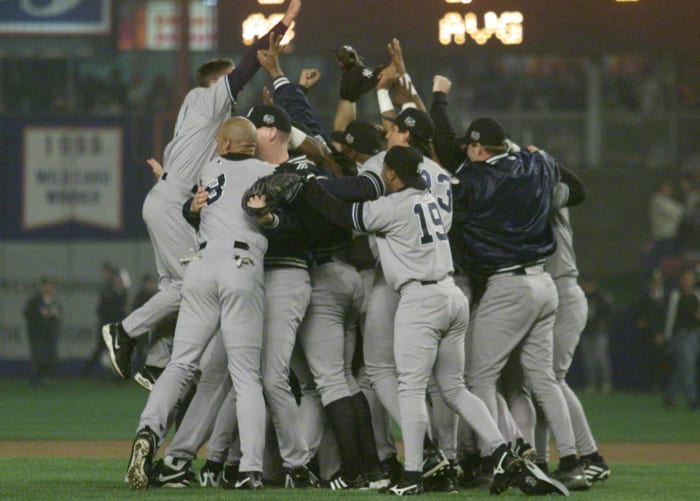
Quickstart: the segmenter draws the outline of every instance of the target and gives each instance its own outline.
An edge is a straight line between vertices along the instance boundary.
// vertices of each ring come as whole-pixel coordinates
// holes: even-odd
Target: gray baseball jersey
[[[178,114],[173,138],[165,148],[163,166],[165,172],[148,194],[143,204],[143,216],[154,251],[159,280],[159,291],[148,301],[125,318],[121,324],[127,333],[132,338],[154,330],[158,323],[168,315],[177,311],[180,304],[180,291],[184,269],[180,261],[195,245],[194,230],[181,216],[182,203],[187,199],[193,186],[198,183],[202,166],[214,157],[216,149],[215,134],[220,124],[229,117],[232,98],[228,89],[228,78],[221,78],[209,88],[199,87],[191,90],[185,98]]]
[[[241,431],[241,471],[261,471],[265,432],[265,406],[262,393],[260,366],[263,337],[263,257],[267,247],[267,241],[240,206],[244,190],[259,178],[272,173],[274,166],[252,158],[234,161],[218,158],[206,165],[202,171],[209,195],[208,205],[201,211],[199,233],[200,241],[207,244],[187,267],[182,288],[182,301],[176,329],[172,357],[167,367],[154,386],[140,420],[139,428],[148,426],[162,438],[165,432],[165,424],[168,412],[176,403],[184,383],[191,379],[206,346],[219,327],[228,358],[228,366],[237,400],[238,423]]]
[[[380,401],[395,420],[399,422],[399,411],[397,393],[398,382],[393,347],[394,343],[393,324],[399,295],[386,283],[380,269],[372,291],[366,319],[363,352],[368,375]],[[449,173],[432,160],[424,157],[421,167],[421,174],[436,201],[446,232],[451,228],[452,216],[452,178]],[[451,451],[454,447],[449,445],[455,442],[453,419],[441,402],[431,408],[432,413],[438,412],[437,420],[440,425],[450,423],[447,430],[441,430],[437,435],[441,449]],[[377,184],[379,192],[384,193],[386,188],[381,177],[381,171],[386,152],[382,152],[367,160],[361,167],[361,175],[366,175]],[[376,258],[378,254],[376,237],[370,235],[370,245]],[[435,395],[434,400],[442,398]]]
[[[464,337],[468,321],[468,303],[450,275],[453,267],[451,254],[445,227],[436,200],[429,192],[407,188],[376,200],[352,206],[355,229],[376,234],[379,254],[386,280],[400,295],[394,323],[394,353],[398,375],[398,395],[401,424],[405,448],[405,470],[410,471],[421,471],[423,458],[423,442],[428,426],[428,416],[425,396],[431,373],[434,377],[444,399],[483,437],[489,451],[505,442],[483,402],[467,391],[463,378],[464,354]]]

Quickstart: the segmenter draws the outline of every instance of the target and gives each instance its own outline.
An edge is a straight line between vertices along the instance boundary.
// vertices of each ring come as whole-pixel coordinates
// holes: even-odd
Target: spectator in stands
[[[678,232],[678,240],[680,248],[687,261],[694,262],[700,262],[700,186],[698,182],[697,175],[689,174],[682,177],[679,184],[683,197],[684,211]]]
[[[665,322],[664,337],[668,344],[672,360],[672,368],[669,382],[664,400],[664,404],[668,407],[676,407],[675,398],[680,393],[686,397],[690,409],[695,410],[700,409],[700,403],[698,394],[697,369],[698,356],[700,352],[700,292],[696,287],[696,271],[692,268],[686,268],[680,276],[678,286],[670,294]]]
[[[127,290],[120,275],[118,270],[111,264],[107,262],[102,265],[103,284],[101,288],[97,311],[98,321],[97,337],[95,349],[85,365],[84,374],[87,377],[91,377],[95,371],[95,366],[100,360],[103,353],[106,353],[106,348],[102,339],[101,326],[107,323],[118,321],[126,316],[127,298]]]
[[[646,289],[636,303],[634,308],[635,322],[641,343],[644,348],[645,361],[644,366],[649,368],[645,373],[645,386],[652,391],[658,391],[665,387],[665,381],[668,368],[666,363],[667,359],[663,349],[665,343],[664,336],[664,321],[667,304],[667,297],[663,274],[659,268],[653,272]]]
[[[23,312],[27,327],[31,361],[30,384],[35,385],[40,385],[44,383],[47,377],[51,375],[57,366],[57,346],[61,323],[61,308],[56,298],[55,291],[55,282],[42,276],[39,287],[39,291],[28,300]]]
[[[672,179],[665,178],[660,182],[657,189],[651,196],[649,206],[649,214],[651,229],[651,242],[644,255],[642,265],[642,283],[647,284],[653,270],[660,267],[667,268],[666,259],[678,255],[678,232],[684,212],[684,204],[676,198],[676,191]],[[665,270],[667,276],[676,275]]]
[[[612,310],[612,300],[610,296],[599,289],[598,283],[590,277],[582,276],[580,280],[580,285],[584,292],[588,303],[588,313],[587,322],[581,336],[580,347],[581,345],[586,392],[596,392],[609,393],[612,388],[612,375],[609,351],[609,327]]]

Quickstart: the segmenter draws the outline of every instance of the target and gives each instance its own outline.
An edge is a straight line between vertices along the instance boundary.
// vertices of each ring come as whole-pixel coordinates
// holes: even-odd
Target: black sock
[[[371,412],[366,398],[363,392],[362,391],[352,396],[358,430],[359,445],[363,462],[363,472],[367,473],[375,471],[379,469],[379,463],[375,439],[373,433]]]
[[[423,446],[424,450],[437,450],[437,446],[435,442],[431,439],[427,432],[424,438],[424,444]]]
[[[406,471],[404,475],[404,479],[409,483],[412,484],[416,484],[420,482],[422,476],[422,472],[420,471]]]
[[[586,460],[589,462],[597,463],[602,462],[604,461],[603,457],[602,457],[597,450],[593,453],[588,455],[582,455],[581,458]]]
[[[571,471],[579,465],[577,458],[575,454],[572,454],[567,456],[561,457],[559,463],[559,471]]]
[[[325,406],[326,413],[336,438],[341,458],[342,468],[347,475],[348,479],[354,480],[361,473],[360,462],[360,450],[357,440],[357,426],[354,407],[351,397],[344,397],[333,402]]]

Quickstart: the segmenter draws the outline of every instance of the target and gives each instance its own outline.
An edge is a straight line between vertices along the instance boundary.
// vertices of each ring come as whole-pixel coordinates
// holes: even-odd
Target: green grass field
[[[61,381],[39,388],[32,388],[24,381],[0,381],[0,409],[0,440],[131,440],[147,394],[134,384],[94,383],[79,381]],[[180,491],[154,489],[144,492],[130,492],[123,481],[127,458],[106,459],[74,458],[0,457],[0,500],[48,499],[52,500],[93,499],[229,499],[294,500],[377,499],[378,494],[361,492],[335,493],[325,490],[314,492],[271,489],[252,494],[194,487]],[[696,443],[700,449],[700,413],[683,409],[669,410],[662,408],[658,396],[628,394],[584,395],[582,400],[588,412],[590,423],[599,442],[621,442]],[[572,499],[619,500],[669,500],[700,499],[700,464],[674,464],[612,463],[613,473],[610,481],[596,485],[588,492],[571,494]],[[485,490],[464,490],[459,496],[477,499],[490,497]],[[518,491],[512,490],[499,499],[525,499]],[[447,495],[425,495],[424,499],[442,498]]]

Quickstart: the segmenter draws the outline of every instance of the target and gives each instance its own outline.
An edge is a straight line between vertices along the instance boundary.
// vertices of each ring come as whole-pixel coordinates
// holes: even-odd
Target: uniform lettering
[[[438,207],[436,203],[431,201],[427,203],[423,202],[414,205],[413,212],[418,218],[421,226],[421,233],[420,242],[422,246],[434,242],[434,237],[440,240],[447,240],[448,236]],[[426,216],[426,212],[430,216],[430,221]]]

